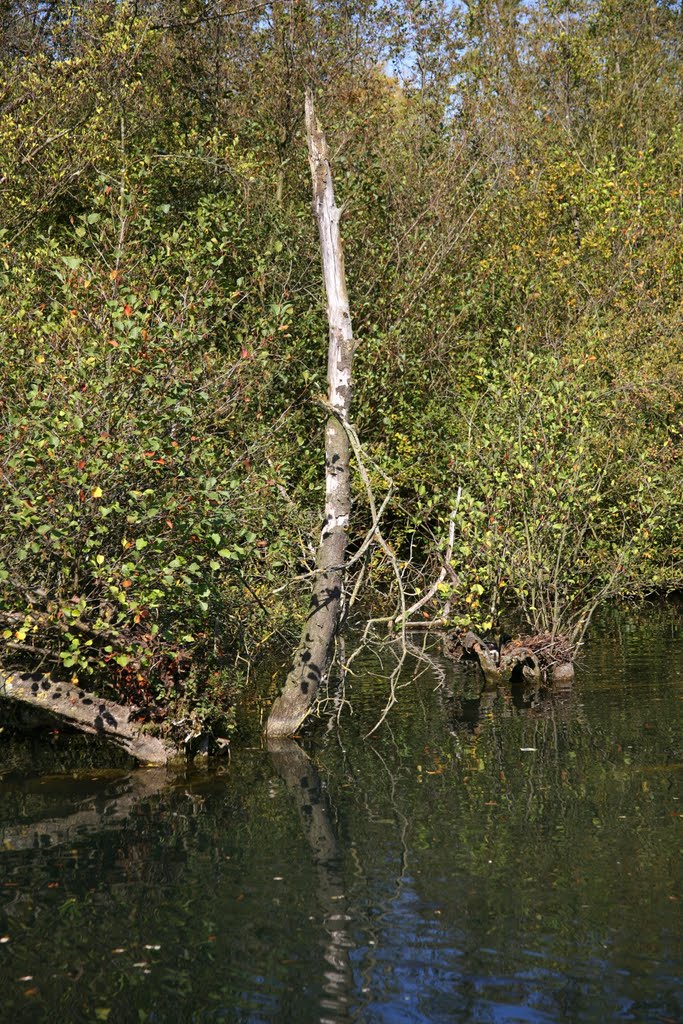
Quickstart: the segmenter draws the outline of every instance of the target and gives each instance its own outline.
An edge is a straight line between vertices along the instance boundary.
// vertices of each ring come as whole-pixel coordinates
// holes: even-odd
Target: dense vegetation
[[[457,521],[452,565],[430,614],[448,603],[451,621],[488,628],[504,605],[522,608],[532,626],[577,629],[598,599],[678,589],[682,578],[683,309],[682,20],[673,3],[648,0],[474,0],[465,7],[442,0],[337,0],[259,3],[240,0],[86,0],[54,3],[17,0],[0,9],[0,630],[3,666],[42,666],[139,700],[160,690],[206,706],[229,697],[221,665],[291,638],[307,592],[287,585],[310,569],[321,509],[321,423],[316,397],[325,390],[326,322],[302,122],[304,87],[312,83],[333,154],[358,352],[353,420],[373,461],[378,497],[394,481],[383,525],[412,591],[434,577],[451,512]],[[392,609],[394,579],[380,548],[365,563],[365,602]],[[360,483],[352,534],[359,545],[372,521]]]

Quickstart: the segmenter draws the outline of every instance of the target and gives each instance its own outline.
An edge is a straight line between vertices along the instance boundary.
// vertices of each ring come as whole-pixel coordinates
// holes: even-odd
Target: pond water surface
[[[358,659],[346,687],[354,712],[342,711],[339,728],[318,727],[310,739],[268,753],[253,737],[233,746],[230,762],[182,776],[161,771],[109,768],[90,744],[0,740],[0,1002],[2,1021],[140,1022],[468,1022],[677,1022],[683,1020],[683,951],[681,941],[681,721],[683,717],[683,626],[679,605],[612,618],[587,644],[574,688],[552,696],[497,693],[479,695],[479,682],[437,657],[432,667],[408,659],[397,706],[371,738],[364,738],[384,706],[392,653]]]

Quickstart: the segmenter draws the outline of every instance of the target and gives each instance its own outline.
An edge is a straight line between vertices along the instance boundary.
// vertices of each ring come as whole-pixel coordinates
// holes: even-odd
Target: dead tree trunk
[[[354,344],[339,226],[340,212],[335,203],[326,139],[316,117],[312,92],[308,90],[305,101],[306,126],[313,190],[313,207],[319,230],[329,329],[327,405],[330,413],[325,428],[325,462],[326,496],[324,519],[316,560],[316,571],[309,610],[292,668],[278,697],[274,703],[266,725],[266,733],[269,737],[293,735],[304,719],[328,671],[334,638],[339,624],[348,526],[351,504],[350,471],[350,444],[345,428],[350,412]]]

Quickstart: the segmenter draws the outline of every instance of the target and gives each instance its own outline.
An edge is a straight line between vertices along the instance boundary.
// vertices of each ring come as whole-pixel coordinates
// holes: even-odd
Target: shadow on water
[[[0,997],[4,1019],[13,1021],[118,1022],[290,1021],[295,1022],[598,1022],[614,1020],[666,1023],[682,1019],[680,930],[681,854],[680,778],[683,640],[680,618],[668,608],[607,619],[594,633],[573,690],[483,689],[479,680],[436,658],[429,673],[419,661],[406,668],[399,702],[380,731],[365,738],[385,703],[387,671],[370,654],[348,686],[354,714],[343,714],[339,729],[318,728],[309,742],[236,748],[229,762],[210,770],[176,774],[103,762],[97,748],[51,739],[49,752],[32,742],[0,741]]]

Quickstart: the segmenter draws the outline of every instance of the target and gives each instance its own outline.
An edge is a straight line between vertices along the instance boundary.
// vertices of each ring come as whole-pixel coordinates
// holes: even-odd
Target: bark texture
[[[138,708],[116,704],[98,697],[75,685],[53,681],[47,676],[16,673],[8,674],[0,671],[0,700],[10,700],[28,706],[33,715],[50,718],[60,723],[100,737],[116,744],[132,757],[146,764],[163,765],[176,758],[184,756],[175,744],[145,732],[144,727],[133,721]]]
[[[293,735],[302,723],[328,671],[333,642],[340,618],[344,567],[351,502],[350,471],[350,446],[345,426],[350,412],[354,344],[339,226],[340,212],[336,205],[326,139],[316,117],[312,93],[307,91],[305,105],[307,138],[313,190],[313,208],[319,231],[329,330],[327,381],[328,385],[327,404],[330,412],[325,431],[325,463],[326,497],[323,525],[316,558],[316,571],[309,610],[292,668],[278,697],[274,703],[266,725],[266,733],[269,737]]]

